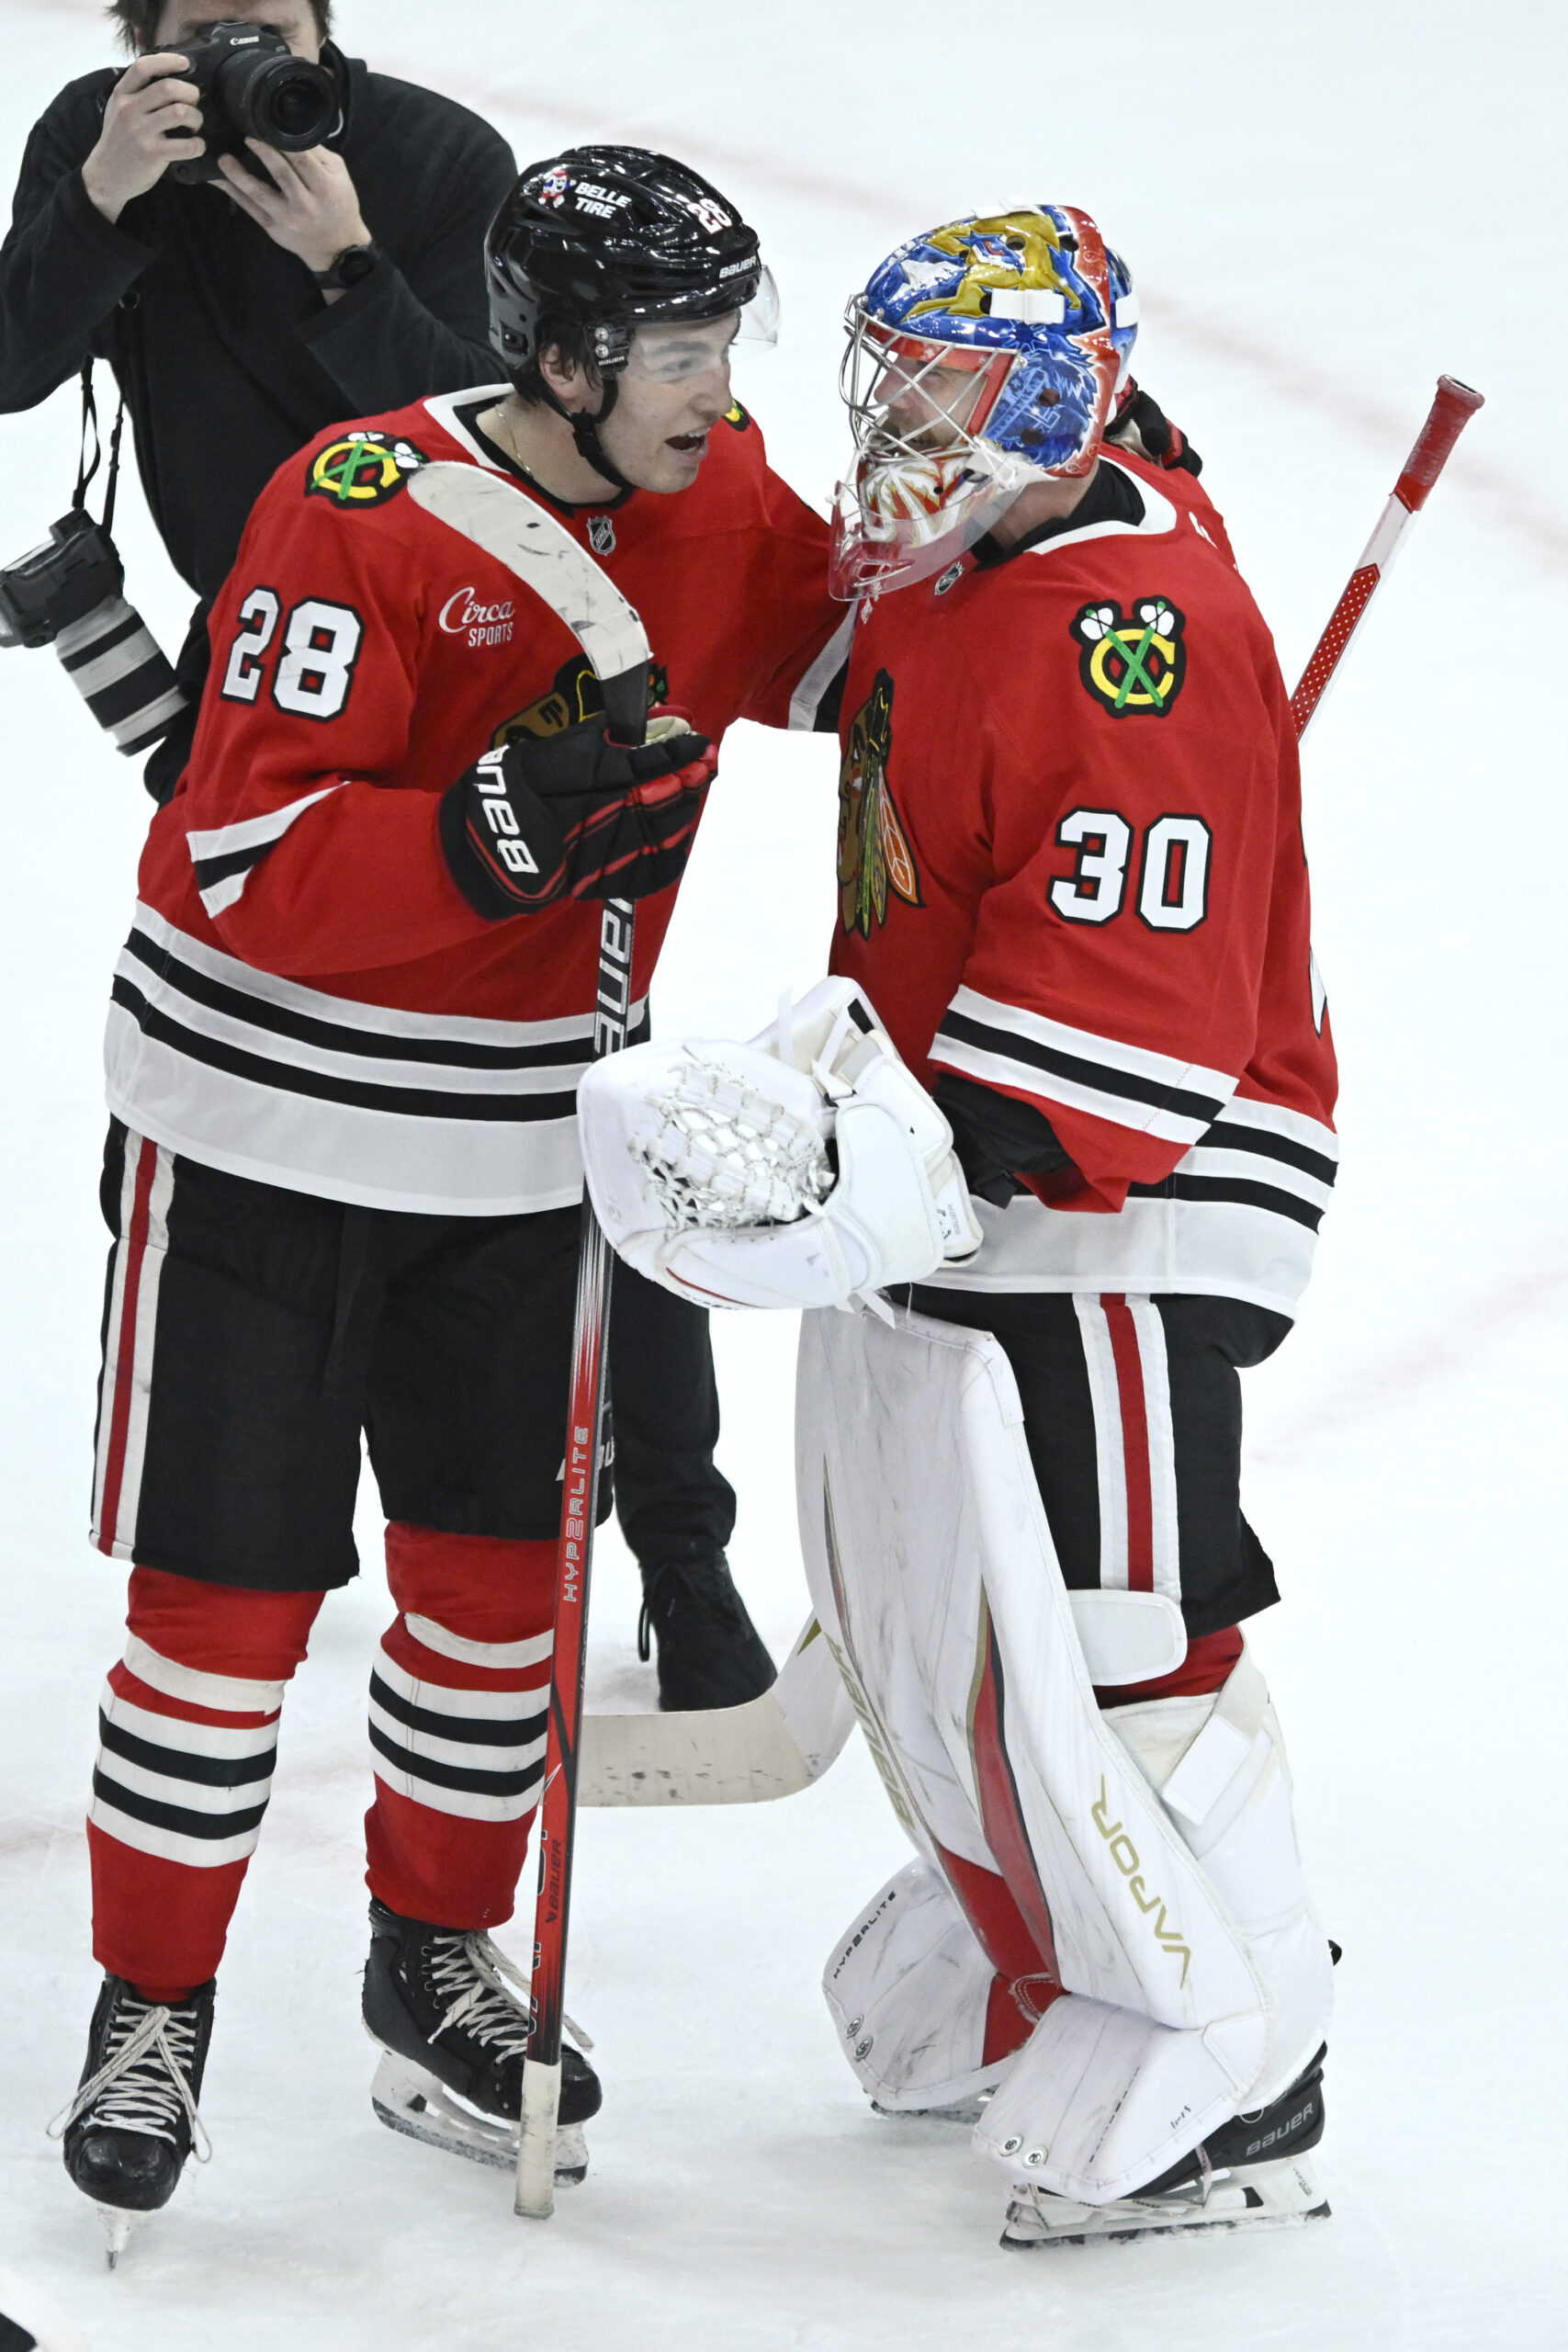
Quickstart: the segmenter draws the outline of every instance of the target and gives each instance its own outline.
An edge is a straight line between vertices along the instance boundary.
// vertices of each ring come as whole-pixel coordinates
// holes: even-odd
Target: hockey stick
[[[841,1750],[855,1722],[852,1702],[829,1644],[813,1616],[770,1690],[752,1701],[723,1710],[586,1716],[583,1726],[578,1803],[590,1807],[706,1805],[769,1802],[800,1792],[819,1779]]]
[[[1297,741],[1305,734],[1362,616],[1471,416],[1483,405],[1483,395],[1447,375],[1439,377],[1432,407],[1411,450],[1382,514],[1309,661],[1290,703]]]
[[[573,1330],[544,1784],[539,1811],[539,1876],[531,1990],[534,2024],[524,2065],[515,2207],[518,2215],[547,2219],[554,2211],[555,2152],[560,2091],[564,1982],[576,1815],[579,1734],[582,1710],[590,1575],[599,1487],[612,1258],[585,1188]],[[605,712],[620,741],[641,742],[646,732],[650,656],[646,634],[637,612],[562,526],[496,475],[456,464],[435,464],[412,476],[409,492],[418,503],[510,570],[561,618],[578,638],[600,682]],[[626,1046],[631,1002],[635,905],[609,899],[603,913],[592,1057],[597,1059]]]

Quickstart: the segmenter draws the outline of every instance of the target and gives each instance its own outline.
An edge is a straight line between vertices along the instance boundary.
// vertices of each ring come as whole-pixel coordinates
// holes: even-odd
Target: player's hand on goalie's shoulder
[[[445,795],[441,814],[441,842],[457,887],[479,912],[491,921],[547,906],[566,898],[640,899],[678,880],[689,856],[705,794],[717,768],[716,752],[682,712],[660,708],[651,714],[643,744],[618,743],[602,715],[547,736],[522,735],[481,757]]]
[[[901,1059],[861,989],[844,978],[824,980],[750,1043],[709,1039],[638,1046],[594,1065],[579,1088],[580,1129],[589,1191],[610,1242],[628,1263],[669,1290],[708,1305],[825,1307],[931,1274],[943,1261],[970,1257],[981,1240],[946,1118]]]

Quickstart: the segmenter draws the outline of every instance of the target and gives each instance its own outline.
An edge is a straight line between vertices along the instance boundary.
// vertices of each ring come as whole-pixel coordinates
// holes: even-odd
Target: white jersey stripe
[[[129,1416],[126,1426],[125,1450],[113,1544],[113,1556],[128,1560],[133,1554],[150,1417],[157,1312],[162,1275],[168,1250],[168,1216],[175,1187],[174,1156],[164,1148],[142,1142],[141,1148],[157,1152],[150,1195],[148,1226],[137,1293]]]
[[[1075,1294],[1073,1301],[1081,1334],[1093,1414],[1100,1536],[1100,1584],[1103,1589],[1126,1590],[1129,1584],[1127,1498],[1123,1433],[1116,1368],[1107,1317],[1098,1296]]]
[[[1063,1023],[1026,1009],[998,1001],[961,984],[953,995],[950,1011],[983,1026],[1010,1034],[1049,1050],[1096,1064],[1144,1083],[1148,1089],[1194,1095],[1213,1102],[1212,1117],[1232,1099],[1238,1077]]]
[[[1147,1440],[1152,1529],[1153,1590],[1179,1602],[1180,1593],[1178,1500],[1174,1431],[1170,1403],[1168,1361],[1163,1319],[1148,1296],[1127,1296],[1127,1306],[1136,1332],[1142,1370]]]
[[[95,1454],[92,1524],[95,1544],[101,1542],[104,1498],[113,1425],[129,1259],[126,1238],[132,1229],[138,1159],[142,1139],[127,1135],[124,1153],[117,1243],[114,1251]]]

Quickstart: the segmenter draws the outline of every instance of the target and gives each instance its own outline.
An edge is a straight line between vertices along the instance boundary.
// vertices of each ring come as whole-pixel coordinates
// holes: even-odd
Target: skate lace
[[[175,2009],[126,1996],[117,2008],[110,2027],[105,2063],[78,2089],[70,2104],[49,2124],[50,2136],[58,2139],[85,2114],[101,2126],[141,2132],[177,2143],[177,2125],[182,2111],[191,2129],[193,2153],[200,2164],[210,2160],[211,2143],[199,2116],[189,2076],[196,2062],[197,2022],[195,2010]]]
[[[428,2040],[433,2045],[446,2030],[460,2026],[486,2049],[494,2049],[502,2059],[525,2057],[532,2035],[533,2018],[527,2000],[531,1983],[484,1932],[471,1931],[435,1938],[427,1965],[430,1982],[438,1997],[451,2003]],[[592,2041],[568,2017],[562,2020],[572,2040],[584,2051],[592,2050]],[[525,1996],[520,2003],[511,1986]]]

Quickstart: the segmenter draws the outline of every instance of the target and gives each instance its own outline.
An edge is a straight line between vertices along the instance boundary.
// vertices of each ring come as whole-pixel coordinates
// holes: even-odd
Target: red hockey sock
[[[138,1567],[131,1572],[126,1656],[110,1669],[100,1716],[100,1743],[88,1828],[94,1891],[94,1951],[99,1962],[153,1999],[180,1998],[213,1975],[267,1804],[284,1689],[303,1656],[321,1593],[257,1593]]]
[[[510,1918],[543,1775],[557,1560],[556,1543],[451,1535],[395,1521],[387,1530],[388,1580],[400,1613],[383,1641],[372,1677],[369,1728],[377,1790],[367,1821],[367,1883],[375,1896],[398,1914],[456,1928],[487,1929]]]
[[[1137,1684],[1097,1687],[1095,1694],[1098,1704],[1104,1710],[1142,1701],[1210,1694],[1219,1691],[1229,1679],[1242,1655],[1244,1641],[1239,1626],[1233,1626],[1190,1639],[1182,1665],[1166,1676]]]

